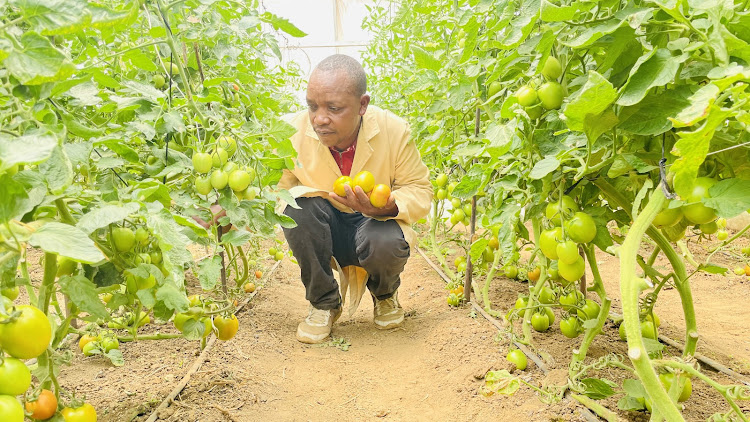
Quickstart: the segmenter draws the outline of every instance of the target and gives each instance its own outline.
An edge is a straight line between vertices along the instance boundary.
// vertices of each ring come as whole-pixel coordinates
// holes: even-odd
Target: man
[[[306,95],[308,109],[289,118],[298,131],[291,139],[298,156],[293,169],[285,170],[278,186],[296,193],[304,192],[296,201],[299,209],[287,205],[284,212],[298,223],[296,228],[284,229],[284,235],[300,266],[302,280],[310,306],[308,317],[299,324],[296,336],[302,343],[320,343],[330,335],[332,325],[342,313],[342,301],[331,265],[332,256],[342,268],[353,265],[364,267],[369,275],[367,286],[374,300],[374,323],[379,330],[399,327],[404,321],[404,312],[398,301],[399,279],[416,236],[409,225],[427,215],[431,206],[432,187],[429,181],[429,172],[410,137],[408,123],[389,112],[370,105],[370,98],[366,93],[366,77],[362,66],[353,58],[343,55],[333,55],[323,60],[311,74]],[[342,198],[331,191],[335,180],[343,175],[353,175],[364,170],[370,171],[375,176],[375,182],[389,185],[393,192],[384,208],[374,208],[360,187],[345,186],[346,196]]]

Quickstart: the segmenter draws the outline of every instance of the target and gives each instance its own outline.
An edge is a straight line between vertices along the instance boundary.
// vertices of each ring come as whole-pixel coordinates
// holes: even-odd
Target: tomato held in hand
[[[370,195],[370,202],[374,207],[379,208],[383,208],[387,204],[391,194],[391,190],[389,186],[384,184],[379,184],[374,186]]]
[[[36,401],[25,402],[26,411],[30,413],[32,418],[38,420],[45,420],[51,418],[56,413],[58,405],[58,401],[54,393],[49,390],[44,389],[40,393]]]
[[[96,412],[93,406],[89,403],[85,403],[81,406],[76,408],[65,407],[61,412],[65,422],[96,422],[97,418]]]
[[[14,322],[4,324],[0,324],[0,344],[2,344],[5,352],[14,357],[21,359],[29,359],[37,357],[43,353],[50,344],[52,337],[52,329],[49,321],[44,313],[37,308],[29,305],[20,305],[15,308],[21,313]]]
[[[525,354],[520,350],[514,349],[507,354],[506,359],[511,363],[515,365],[516,369],[521,370],[525,370],[527,367],[527,358]]]
[[[217,330],[217,335],[218,339],[224,341],[229,340],[235,336],[238,331],[239,324],[238,320],[234,314],[229,317],[217,316],[214,320],[214,325]]]
[[[375,181],[374,177],[372,173],[368,171],[361,171],[352,179],[354,186],[359,186],[366,194],[371,192],[375,185]]]
[[[346,197],[345,185],[348,185],[353,191],[353,181],[351,177],[347,176],[340,176],[334,183],[333,188],[333,192],[337,195],[341,197]]]

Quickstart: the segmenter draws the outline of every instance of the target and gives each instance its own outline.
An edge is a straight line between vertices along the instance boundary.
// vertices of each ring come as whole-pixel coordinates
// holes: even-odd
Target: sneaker
[[[374,321],[376,328],[385,330],[395,328],[401,326],[404,320],[404,311],[398,301],[397,290],[391,297],[383,300],[380,300],[373,296],[374,306]]]
[[[342,313],[342,307],[331,310],[324,310],[318,309],[310,305],[309,313],[306,319],[301,322],[298,326],[296,337],[299,342],[310,344],[321,343],[330,335],[333,323],[339,318]]]

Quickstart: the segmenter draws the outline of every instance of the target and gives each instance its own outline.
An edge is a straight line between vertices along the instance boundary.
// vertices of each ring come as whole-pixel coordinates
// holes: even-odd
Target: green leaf
[[[613,18],[599,24],[586,28],[579,35],[570,37],[570,39],[562,39],[561,43],[573,48],[579,48],[588,46],[603,37],[614,32],[623,25],[625,19]]]
[[[494,122],[488,126],[485,137],[490,143],[484,148],[492,157],[499,157],[507,153],[511,148],[514,138],[516,138],[515,131],[515,126],[508,124],[498,124]]]
[[[596,4],[593,2],[574,2],[570,5],[566,6],[558,6],[546,0],[542,0],[541,5],[541,20],[548,22],[557,22],[573,20],[578,13],[578,12],[591,10]]]
[[[600,74],[595,71],[590,71],[586,82],[582,88],[574,94],[564,109],[564,113],[567,125],[571,130],[584,131],[585,120],[588,115],[599,115],[609,108],[612,103],[617,97],[617,93],[612,84]]]
[[[53,151],[49,159],[39,165],[39,170],[45,178],[50,191],[54,194],[61,194],[73,181],[74,173],[70,162],[64,152],[63,148],[57,146]]]
[[[75,67],[69,59],[52,45],[48,39],[33,32],[26,32],[20,39],[19,49],[14,49],[3,62],[10,73],[24,85],[40,85],[44,83],[59,81],[69,78],[75,72]]]
[[[620,97],[617,101],[618,105],[626,106],[635,104],[641,101],[646,95],[651,88],[665,85],[673,81],[681,63],[687,59],[687,55],[674,57],[668,49],[662,48],[652,51],[641,57],[631,70],[628,82],[620,89]]]
[[[38,134],[32,134],[14,138],[10,138],[0,134],[0,171],[4,171],[16,164],[38,164],[49,158],[55,148],[58,144],[57,138],[53,135],[48,133],[42,133]]]
[[[411,45],[410,47],[413,54],[416,63],[419,68],[428,69],[435,71],[439,71],[442,67],[442,63],[438,60],[430,53],[419,47],[415,45]]]
[[[719,87],[714,84],[707,84],[701,88],[688,98],[687,102],[680,111],[674,118],[669,118],[676,128],[692,126],[708,116],[709,110],[714,103],[720,91]]]
[[[723,125],[726,118],[732,112],[723,110],[714,105],[711,109],[707,118],[699,128],[692,132],[682,131],[677,133],[678,140],[674,146],[673,153],[679,157],[672,166],[672,170],[675,174],[674,181],[674,186],[676,193],[682,197],[686,197],[691,190],[694,179],[696,178],[701,164],[705,161],[706,155],[710,148],[710,143],[716,130]]]
[[[716,265],[707,264],[702,264],[698,266],[698,271],[704,271],[708,273],[715,274],[725,274],[729,271],[728,268],[723,267]]]
[[[252,239],[252,234],[244,230],[233,230],[226,234],[222,235],[221,242],[222,244],[226,244],[237,247],[245,244]]]
[[[622,108],[619,115],[620,123],[617,129],[626,131],[634,134],[650,136],[662,134],[672,128],[671,118],[675,117],[683,109],[690,106],[691,102],[689,98],[690,90],[686,86],[675,89],[670,89],[657,93],[650,93],[641,101],[635,105]]]
[[[138,203],[134,202],[130,202],[121,206],[108,204],[91,210],[81,216],[76,226],[86,234],[90,234],[96,230],[107,226],[113,223],[121,221],[138,211],[140,207]]]
[[[585,378],[580,380],[585,386],[586,388],[583,394],[595,400],[601,400],[611,396],[615,394],[615,392],[610,384],[605,380],[594,378]]]
[[[534,166],[529,175],[530,178],[535,180],[542,179],[550,173],[556,170],[560,165],[560,161],[554,156],[548,156],[543,159],[537,162]]]
[[[475,195],[482,184],[485,176],[485,169],[480,165],[476,165],[470,168],[470,169],[455,188],[452,194],[455,197],[461,199],[468,199]]]
[[[11,0],[10,4],[18,8],[25,19],[31,26],[33,30],[43,35],[71,34],[79,31],[87,27],[91,19],[90,13],[86,7],[86,2],[82,0]]]
[[[613,110],[612,109],[608,109],[596,116],[592,114],[586,115],[584,119],[584,130],[589,142],[593,144],[601,135],[614,127],[618,124],[618,119]]]
[[[48,222],[42,226],[30,236],[29,244],[35,247],[41,248],[44,252],[56,253],[61,256],[67,257],[79,262],[91,264],[104,260],[105,257],[90,238],[82,231],[76,227],[69,225],[56,222]]]
[[[3,198],[0,202],[0,223],[5,223],[13,219],[20,218],[24,209],[23,205],[25,205],[28,198],[28,194],[24,185],[16,181],[6,173],[0,176],[0,198]]]
[[[496,394],[512,395],[520,388],[520,382],[517,377],[511,374],[506,370],[501,370],[499,371],[489,371],[485,376],[485,385],[480,391],[484,396],[489,396]]]
[[[108,358],[113,365],[113,366],[118,367],[124,366],[125,363],[124,358],[120,349],[112,349],[103,355]]]
[[[710,188],[709,192],[710,198],[703,198],[703,204],[714,209],[720,217],[729,218],[742,214],[746,210],[750,209],[750,180],[732,178],[720,181]]]
[[[260,15],[260,19],[265,22],[270,23],[274,29],[279,30],[285,32],[291,36],[296,38],[305,37],[307,34],[288,21],[288,20],[275,15],[269,12],[266,12]]]
[[[484,238],[480,238],[471,245],[470,254],[470,259],[475,265],[479,263],[483,253],[487,247],[490,239]]]
[[[116,11],[100,5],[91,3],[87,5],[88,10],[92,17],[91,20],[93,28],[104,28],[131,23],[138,17],[140,1],[132,1],[129,9],[121,10]]]
[[[178,312],[186,312],[189,307],[189,303],[184,293],[175,286],[170,284],[164,284],[158,288],[155,296],[157,300],[163,303],[168,308]]]
[[[104,319],[109,316],[108,311],[98,296],[97,287],[91,280],[81,275],[74,276],[63,276],[57,281],[61,287],[62,292],[66,294],[77,307],[81,310],[88,313],[93,316]]]
[[[129,162],[134,163],[141,162],[137,152],[129,146],[124,140],[120,139],[103,139],[94,143],[94,145],[99,146],[104,146],[112,151]]]

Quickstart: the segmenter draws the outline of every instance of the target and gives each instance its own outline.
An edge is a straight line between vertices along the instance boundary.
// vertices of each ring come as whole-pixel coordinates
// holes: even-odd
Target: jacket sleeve
[[[410,140],[410,129],[408,125],[398,143],[398,150],[396,156],[396,165],[392,191],[398,210],[398,215],[392,218],[411,224],[426,216],[430,211],[433,195],[433,188],[429,180],[429,170],[422,160],[415,143]]]

